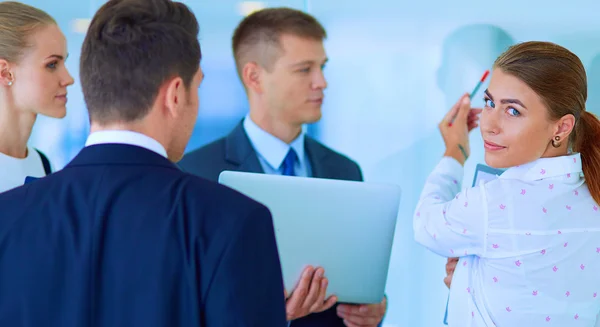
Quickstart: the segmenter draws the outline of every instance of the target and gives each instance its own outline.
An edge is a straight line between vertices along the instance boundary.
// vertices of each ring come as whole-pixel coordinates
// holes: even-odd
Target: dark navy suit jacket
[[[254,149],[241,123],[229,134],[229,135],[188,154],[179,162],[179,166],[186,171],[210,180],[217,181],[220,173],[225,170],[264,173]],[[361,169],[354,161],[326,147],[315,140],[307,136],[305,140],[305,150],[310,161],[312,177],[321,178],[357,181],[363,181]],[[291,327],[346,327],[338,316],[335,307],[322,313],[315,314],[293,321]]]
[[[165,158],[144,148],[127,145],[106,144],[85,147],[66,168],[49,176],[0,195],[0,326],[21,327],[140,327],[257,326],[281,327],[286,325],[281,270],[270,213],[265,207],[230,189],[183,172]]]

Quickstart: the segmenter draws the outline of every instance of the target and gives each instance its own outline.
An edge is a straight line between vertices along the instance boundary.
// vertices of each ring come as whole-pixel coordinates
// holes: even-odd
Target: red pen
[[[486,70],[482,76],[480,80],[477,84],[473,91],[472,91],[469,96],[471,100],[475,94],[476,95],[477,92],[481,86],[487,78],[489,74],[489,70]],[[448,126],[452,126],[453,120],[454,122],[455,117],[453,117],[453,119],[449,122]]]

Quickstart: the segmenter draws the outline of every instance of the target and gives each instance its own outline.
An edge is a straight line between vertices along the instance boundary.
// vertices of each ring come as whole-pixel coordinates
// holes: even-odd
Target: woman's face
[[[11,69],[13,84],[9,89],[17,109],[21,111],[30,112],[60,119],[66,115],[67,87],[74,83],[73,79],[65,67],[65,60],[67,56],[66,39],[57,25],[51,24],[35,31],[29,38],[28,42],[30,47],[26,49],[24,55],[18,64],[14,65],[14,69]]]
[[[567,154],[568,146],[568,136],[574,125],[574,117],[570,114],[556,121],[550,119],[549,110],[540,97],[525,83],[516,77],[497,68],[493,70],[489,87],[485,92],[485,105],[480,119],[481,133],[484,141],[485,151],[485,161],[489,166],[497,168],[507,168],[530,162],[540,158]],[[561,147],[557,148],[552,146],[552,140],[557,134],[560,138]]]

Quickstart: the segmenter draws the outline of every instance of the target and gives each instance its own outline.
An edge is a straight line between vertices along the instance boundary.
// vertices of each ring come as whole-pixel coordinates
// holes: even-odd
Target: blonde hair
[[[0,3],[0,58],[12,62],[18,62],[22,57],[26,49],[31,46],[27,41],[28,37],[38,28],[57,23],[54,19],[44,11],[28,5],[17,2],[9,1]]]

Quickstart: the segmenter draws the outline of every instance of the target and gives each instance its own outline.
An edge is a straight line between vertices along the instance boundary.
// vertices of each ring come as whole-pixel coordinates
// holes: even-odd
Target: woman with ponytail
[[[446,145],[444,157],[427,180],[414,217],[415,238],[422,245],[445,257],[460,257],[452,279],[448,312],[449,326],[588,326],[599,326],[600,290],[600,121],[585,109],[587,94],[587,80],[585,70],[579,58],[567,49],[549,42],[526,42],[511,47],[496,60],[480,120],[481,132],[485,146],[485,161],[489,166],[507,169],[495,180],[461,191],[463,165],[469,153],[468,132],[477,126],[476,110],[471,110],[468,94],[462,97],[439,126]]]
[[[7,1],[0,3],[0,193],[22,185],[28,177],[40,178],[52,172],[50,161],[42,152],[29,146],[28,143],[37,115],[42,115],[54,118],[61,118],[66,115],[67,87],[73,84],[73,80],[64,63],[67,57],[67,47],[65,37],[53,18],[41,10],[19,2]]]
[[[580,121],[575,130],[573,151],[581,154],[584,176],[589,190],[596,203],[600,203],[600,120],[593,114],[587,111],[582,111]]]

